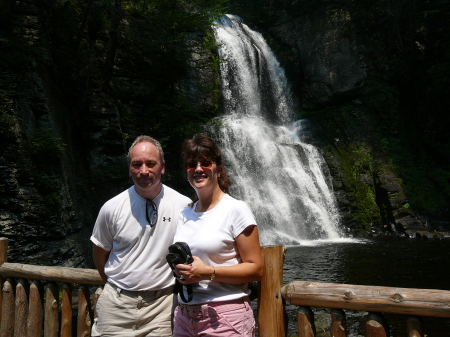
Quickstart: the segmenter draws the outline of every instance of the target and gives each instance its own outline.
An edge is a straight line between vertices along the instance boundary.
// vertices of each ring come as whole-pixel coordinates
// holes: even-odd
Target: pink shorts
[[[176,337],[235,337],[239,336],[246,337],[253,337],[255,334],[255,322],[250,302],[248,297],[238,299],[229,301],[217,302],[213,302],[196,305],[190,305],[180,304],[176,307],[174,317],[174,327],[173,336]]]

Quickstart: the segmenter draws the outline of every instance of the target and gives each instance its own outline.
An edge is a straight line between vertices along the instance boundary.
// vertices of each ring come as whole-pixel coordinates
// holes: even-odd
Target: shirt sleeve
[[[111,221],[110,222],[111,215],[107,210],[106,203],[101,209],[98,216],[90,239],[93,243],[99,247],[108,251],[111,251],[113,243],[113,236],[110,231]]]
[[[255,217],[250,209],[244,201],[237,201],[235,206],[233,210],[232,219],[233,217],[232,226],[232,233],[234,239],[241,234],[247,227],[253,225],[257,225]]]

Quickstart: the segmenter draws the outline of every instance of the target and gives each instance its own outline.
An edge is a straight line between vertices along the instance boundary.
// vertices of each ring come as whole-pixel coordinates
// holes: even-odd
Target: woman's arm
[[[184,279],[179,282],[186,284],[197,282],[204,280],[210,280],[213,273],[215,272],[214,281],[237,284],[260,280],[262,275],[263,267],[258,231],[257,226],[253,225],[248,227],[235,239],[237,248],[243,262],[233,266],[226,266],[214,267],[207,265],[199,258],[194,255],[194,262],[190,265],[176,265],[178,274],[183,276]]]

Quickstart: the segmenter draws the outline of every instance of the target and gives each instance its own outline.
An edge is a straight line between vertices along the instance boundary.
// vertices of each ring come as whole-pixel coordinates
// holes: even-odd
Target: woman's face
[[[194,189],[198,192],[204,189],[215,189],[218,185],[218,178],[220,173],[220,169],[214,161],[210,159],[198,156],[198,157],[187,160],[186,165],[187,173],[189,182]]]

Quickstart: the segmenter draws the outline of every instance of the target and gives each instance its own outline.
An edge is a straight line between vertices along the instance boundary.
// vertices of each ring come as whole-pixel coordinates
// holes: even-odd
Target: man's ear
[[[166,161],[162,162],[161,167],[162,165],[161,173],[164,174],[165,172],[165,162]]]

